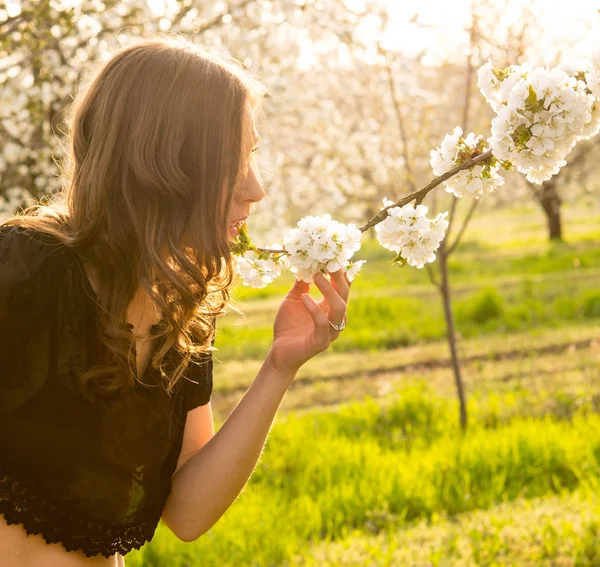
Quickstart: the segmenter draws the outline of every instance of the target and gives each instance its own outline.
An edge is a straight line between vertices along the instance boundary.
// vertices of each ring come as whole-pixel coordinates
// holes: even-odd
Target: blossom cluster
[[[306,216],[288,234],[282,243],[275,243],[264,249],[258,249],[252,244],[248,235],[245,223],[241,226],[240,233],[232,247],[233,252],[237,255],[237,268],[244,285],[260,289],[270,283],[287,268],[299,279],[311,284],[315,274],[324,270],[333,272],[343,268],[349,281],[353,280],[366,262],[365,260],[352,262],[351,258],[361,246],[361,231],[353,224],[344,224],[332,219],[330,214],[320,216]]]
[[[433,262],[436,258],[435,251],[439,248],[448,227],[447,212],[438,214],[434,219],[427,219],[428,207],[420,204],[415,207],[410,203],[401,207],[393,207],[387,210],[388,216],[375,226],[378,242],[385,248],[398,253],[397,261],[402,264],[407,263],[420,269],[427,263]],[[384,208],[393,205],[393,201],[383,198]]]
[[[350,261],[356,251],[360,249],[362,233],[354,224],[344,224],[332,219],[330,213],[322,216],[309,216],[302,218],[283,240],[283,246],[289,254],[288,259],[291,271],[297,278],[309,283],[313,282],[313,276],[322,270],[333,272],[342,269],[353,268],[352,278],[363,265],[357,262],[352,267]]]
[[[495,158],[511,162],[530,182],[541,183],[556,174],[566,163],[565,158],[579,140],[595,135],[600,127],[600,111],[595,108],[597,98],[590,93],[585,82],[560,69],[536,68],[532,69],[527,66],[511,66],[505,69],[496,69],[490,60],[478,70],[478,85],[482,93],[497,114],[492,121],[489,143]]]
[[[591,92],[596,98],[600,98],[600,52],[594,52],[591,58],[591,64],[590,69],[586,72],[585,76],[587,85]]]
[[[299,280],[312,283],[315,274],[324,270],[332,272],[343,268],[350,282],[365,265],[366,260],[350,261],[355,252],[360,249],[362,232],[353,224],[344,224],[332,219],[330,213],[322,216],[307,216],[300,220],[295,228],[291,229],[282,244],[274,243],[268,249],[279,250],[271,255],[254,247],[251,243],[244,224],[237,242],[238,262],[238,271],[245,285],[257,288],[264,287],[281,274],[284,269],[289,269]],[[384,247],[399,254],[393,261],[421,268],[427,263],[435,261],[435,253],[444,237],[448,227],[447,212],[438,215],[432,219],[427,218],[428,206],[408,204],[402,207],[391,207],[394,202],[384,198],[383,203],[384,208],[389,207],[387,217],[375,226],[378,241]]]
[[[278,256],[267,254],[263,254],[251,249],[244,252],[244,255],[237,255],[237,266],[244,285],[255,288],[263,288],[275,279],[280,276],[284,269],[289,268],[289,264],[285,253]],[[282,245],[275,243],[268,247],[271,249],[280,249]]]
[[[451,134],[446,135],[442,142],[441,146],[430,152],[430,162],[434,175],[440,176],[456,166],[466,162],[486,151],[484,138],[480,135],[476,137],[474,133],[468,133],[467,138],[463,137],[463,130],[457,126]],[[457,198],[461,198],[466,194],[477,199],[483,195],[491,193],[494,189],[504,184],[504,179],[498,172],[501,163],[492,157],[484,162],[478,163],[470,168],[462,170],[444,182],[445,190],[454,194]]]

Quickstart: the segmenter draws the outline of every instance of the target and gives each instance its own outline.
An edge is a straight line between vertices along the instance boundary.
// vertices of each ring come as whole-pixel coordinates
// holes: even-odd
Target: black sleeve
[[[213,357],[211,352],[202,357],[203,359],[200,364],[190,364],[188,371],[188,377],[186,380],[186,387],[184,401],[184,411],[185,413],[197,407],[208,404],[211,398],[213,387]],[[216,320],[215,322],[211,346],[214,346],[216,335]]]
[[[47,380],[50,340],[52,331],[49,319],[52,305],[51,291],[52,283],[45,268],[47,256],[41,243],[31,236],[26,228],[12,226],[1,226],[0,231],[0,412],[11,411],[21,406],[39,391]]]

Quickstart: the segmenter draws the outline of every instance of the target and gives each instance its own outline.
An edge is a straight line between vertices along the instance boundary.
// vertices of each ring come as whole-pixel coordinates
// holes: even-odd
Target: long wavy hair
[[[108,351],[103,364],[86,370],[80,377],[83,384],[107,393],[133,387],[136,377],[132,335],[126,324],[127,308],[139,287],[164,317],[154,337],[164,337],[151,358],[170,394],[188,366],[212,350],[211,339],[216,317],[224,313],[230,299],[229,288],[236,277],[227,234],[230,206],[235,187],[247,173],[251,158],[249,117],[253,117],[267,91],[261,81],[229,56],[209,51],[178,36],[148,37],[113,54],[87,81],[87,86],[78,92],[66,119],[69,131],[67,167],[61,169],[62,189],[45,202],[41,201],[4,221],[3,225],[17,225],[37,229],[56,238],[96,269],[101,286],[96,298],[100,336]],[[163,359],[173,346],[183,355],[170,375],[164,370]]]

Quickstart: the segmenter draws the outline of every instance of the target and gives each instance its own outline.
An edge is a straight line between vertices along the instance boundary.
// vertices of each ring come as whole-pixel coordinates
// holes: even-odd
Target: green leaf
[[[509,75],[509,71],[510,70],[506,69],[492,68],[492,72],[498,81],[501,82],[506,79]]]
[[[543,109],[543,104],[544,98],[538,100],[537,95],[531,84],[529,86],[529,93],[527,98],[525,102],[525,106],[526,110],[533,112],[537,112]]]
[[[395,258],[390,261],[390,263],[397,263],[400,267],[404,267],[407,263],[406,259],[401,256],[401,253],[398,253],[398,254]]]
[[[248,250],[253,250],[260,254],[257,249],[252,243],[247,231],[246,223],[243,223],[238,230],[238,236],[235,237],[234,242],[230,244],[230,249],[233,254],[240,255],[244,254]]]
[[[530,140],[532,136],[530,129],[526,125],[522,124],[513,132],[512,137],[513,140],[517,146],[522,146]]]

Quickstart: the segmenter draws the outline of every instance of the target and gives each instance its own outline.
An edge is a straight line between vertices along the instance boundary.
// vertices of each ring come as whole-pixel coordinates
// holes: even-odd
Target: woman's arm
[[[278,309],[274,324],[274,340],[267,357],[258,374],[238,404],[214,436],[176,472],[172,479],[172,488],[163,511],[163,519],[180,540],[187,542],[194,541],[210,529],[226,511],[244,487],[256,465],[280,403],[301,366],[312,357],[328,348],[332,341],[339,337],[340,332],[332,328],[330,321],[337,325],[345,320],[350,283],[342,270],[331,273],[331,282],[318,273],[313,280],[324,297],[317,302],[308,295],[310,284],[297,280]]]
[[[172,478],[172,488],[161,518],[179,539],[186,542],[194,541],[210,529],[232,504],[247,482],[257,463],[278,408],[287,390],[295,377],[295,371],[285,372],[274,368],[267,357],[258,374],[238,404],[217,432],[200,451],[188,460]]]

